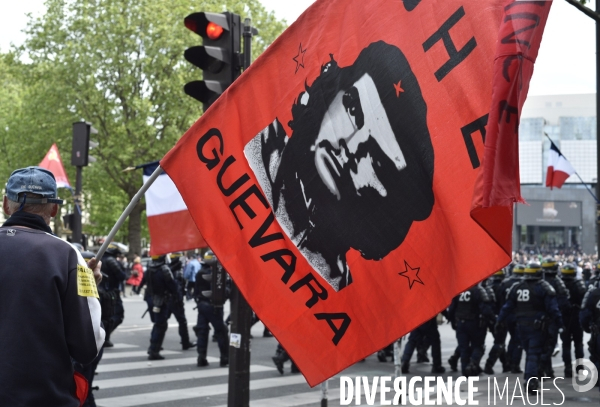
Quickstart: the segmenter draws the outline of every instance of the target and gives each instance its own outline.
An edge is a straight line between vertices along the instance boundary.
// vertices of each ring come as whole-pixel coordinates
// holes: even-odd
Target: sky
[[[595,38],[595,22],[563,0],[554,0],[549,16],[530,87],[529,95],[541,95],[583,93],[596,93]],[[43,16],[45,9],[42,0],[0,0],[0,51],[7,51],[11,43],[19,46],[26,38],[22,32],[28,21],[26,13],[30,13],[34,16]],[[286,19],[289,25],[308,7],[312,4],[314,0],[260,0],[266,9],[274,11],[277,18]],[[592,2],[590,7],[594,8],[596,3]]]

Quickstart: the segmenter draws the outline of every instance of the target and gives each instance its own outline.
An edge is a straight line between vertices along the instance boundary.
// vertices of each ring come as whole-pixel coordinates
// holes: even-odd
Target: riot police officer
[[[506,354],[505,345],[507,333],[506,329],[495,330],[493,325],[490,329],[494,338],[494,344],[488,355],[483,371],[487,374],[494,374],[493,366],[499,358],[503,367],[503,373],[510,371],[510,368],[508,358]],[[505,301],[505,293],[503,285],[505,278],[505,269],[503,268],[498,271],[486,280],[486,287],[491,297],[493,294],[494,302],[494,311],[496,315],[498,314]]]
[[[523,372],[520,367],[523,348],[519,340],[515,316],[512,314],[507,317],[505,324],[497,325],[496,330],[501,332],[506,330],[510,335],[510,339],[507,348],[507,360],[508,358],[511,373],[519,374]],[[501,309],[508,297],[511,287],[522,280],[526,266],[522,264],[517,264],[513,266],[512,274],[504,280],[501,286],[504,293]]]
[[[553,287],[556,292],[556,297],[561,316],[568,313],[571,305],[569,301],[570,294],[562,280],[558,276],[558,262],[552,258],[545,258],[541,265],[543,278]],[[554,377],[552,366],[552,355],[558,352],[557,345],[559,333],[559,327],[552,320],[546,326],[546,332],[544,344],[540,362],[540,366],[542,370],[542,376],[550,377]]]
[[[519,338],[526,352],[526,364],[524,377],[528,384],[527,388],[531,393],[539,388],[538,378],[540,357],[544,342],[545,326],[550,319],[557,326],[562,327],[562,317],[558,307],[555,290],[548,282],[542,279],[541,264],[531,261],[524,270],[524,279],[511,287],[507,300],[499,314],[498,321],[499,325],[505,324],[510,314],[515,314]],[[531,378],[535,379],[529,382]]]
[[[161,360],[165,358],[158,352],[160,352],[165,335],[168,328],[168,322],[171,312],[168,304],[172,297],[177,296],[177,286],[172,273],[168,265],[169,257],[165,255],[153,256],[148,266],[143,279],[147,286],[144,299],[147,303],[153,325],[150,340],[150,346],[148,350],[148,360]]]
[[[456,328],[456,335],[460,351],[462,374],[465,376],[475,376],[481,374],[480,361],[483,355],[485,338],[489,321],[495,317],[493,310],[491,301],[486,291],[480,283],[456,296],[449,307],[448,313]]]
[[[227,344],[228,331],[223,318],[223,308],[222,304],[213,304],[210,298],[204,295],[207,291],[213,292],[211,278],[205,278],[205,276],[211,276],[215,270],[211,263],[218,262],[212,251],[208,251],[204,256],[204,260],[201,264],[201,268],[196,276],[196,280],[194,292],[198,310],[197,323],[194,329],[198,338],[197,345],[198,358],[197,363],[198,367],[208,366],[207,353],[209,330],[209,323],[213,326],[220,353],[220,366],[223,367],[229,365],[228,342]],[[220,267],[217,263],[215,267]]]
[[[597,262],[595,265],[593,273],[594,273],[592,277],[589,279],[588,290],[590,286],[591,287],[596,288],[600,286],[600,262]]]
[[[588,343],[588,348],[590,355],[590,359],[595,365],[598,370],[600,370],[600,287],[595,287],[590,284],[590,288],[586,293],[582,302],[580,317],[580,322],[582,329],[586,332],[591,333],[591,337]]]
[[[441,346],[440,335],[438,330],[437,317],[434,317],[415,329],[410,334],[402,356],[402,360],[401,369],[404,374],[409,373],[410,362],[412,355],[418,344],[427,341],[432,344],[432,357],[433,361],[432,372],[436,374],[444,373],[446,369],[442,366],[441,359]]]
[[[196,347],[196,342],[191,342],[189,336],[188,325],[185,313],[184,300],[186,280],[183,277],[183,263],[180,261],[184,254],[180,253],[173,253],[169,255],[170,261],[168,266],[171,270],[177,286],[177,290],[176,294],[169,297],[167,304],[171,312],[175,317],[179,326],[178,328],[181,339],[182,349],[187,350]]]
[[[110,243],[102,257],[101,271],[106,277],[102,279],[101,283],[102,289],[107,295],[106,299],[109,303],[108,307],[111,308],[102,319],[106,333],[104,347],[112,347],[113,343],[110,340],[110,336],[114,330],[124,321],[124,309],[122,300],[120,294],[120,289],[127,277],[124,269],[121,263],[117,260],[117,256],[123,255],[120,249],[115,243]]]
[[[583,344],[583,331],[579,322],[579,315],[583,298],[587,290],[583,281],[576,278],[576,268],[574,264],[567,264],[561,268],[561,277],[570,295],[570,309],[563,314],[563,320],[565,325],[564,330],[561,334],[562,346],[563,351],[562,355],[565,366],[565,377],[569,378],[573,376],[571,357],[571,341],[573,343],[575,354],[575,358],[579,359],[584,357]]]

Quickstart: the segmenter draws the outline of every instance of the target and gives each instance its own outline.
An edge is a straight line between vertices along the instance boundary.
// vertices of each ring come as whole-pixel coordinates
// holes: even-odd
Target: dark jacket
[[[546,281],[539,279],[525,279],[511,287],[507,300],[501,310],[497,322],[502,323],[514,314],[517,323],[524,324],[530,324],[537,320],[546,317],[559,326],[563,326],[563,322],[561,313],[559,309],[554,288]]]
[[[95,282],[81,255],[72,245],[44,231],[11,226],[0,228],[0,350],[0,406],[48,406],[75,407],[80,404],[74,395],[75,389],[71,357],[82,364],[90,363],[97,355],[104,341],[104,331],[100,326],[100,304],[95,294]]]
[[[106,274],[108,276],[101,282],[107,290],[118,290],[121,283],[127,279],[127,275],[123,267],[120,262],[116,259],[114,255],[106,253],[101,257],[102,264],[101,269],[102,273]]]

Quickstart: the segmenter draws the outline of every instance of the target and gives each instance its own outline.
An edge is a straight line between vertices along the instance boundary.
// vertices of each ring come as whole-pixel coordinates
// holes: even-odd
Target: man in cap
[[[52,173],[39,167],[28,167],[13,171],[7,183],[3,204],[4,212],[10,216],[0,229],[0,333],[0,396],[1,404],[9,406],[53,406],[78,407],[87,395],[87,384],[83,376],[74,373],[72,360],[85,364],[90,363],[101,349],[105,334],[100,325],[100,307],[96,285],[101,278],[100,267],[94,259],[86,263],[75,247],[53,235],[49,225],[51,220],[58,212],[58,205],[63,201],[57,198],[56,182]]]

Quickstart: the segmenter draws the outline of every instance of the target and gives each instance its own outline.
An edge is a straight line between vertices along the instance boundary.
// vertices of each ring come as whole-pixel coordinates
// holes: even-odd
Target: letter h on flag
[[[576,173],[576,171],[567,159],[562,154],[552,140],[550,140],[551,146],[549,151],[548,162],[546,177],[546,186],[552,189],[553,187],[560,188],[570,176]]]

